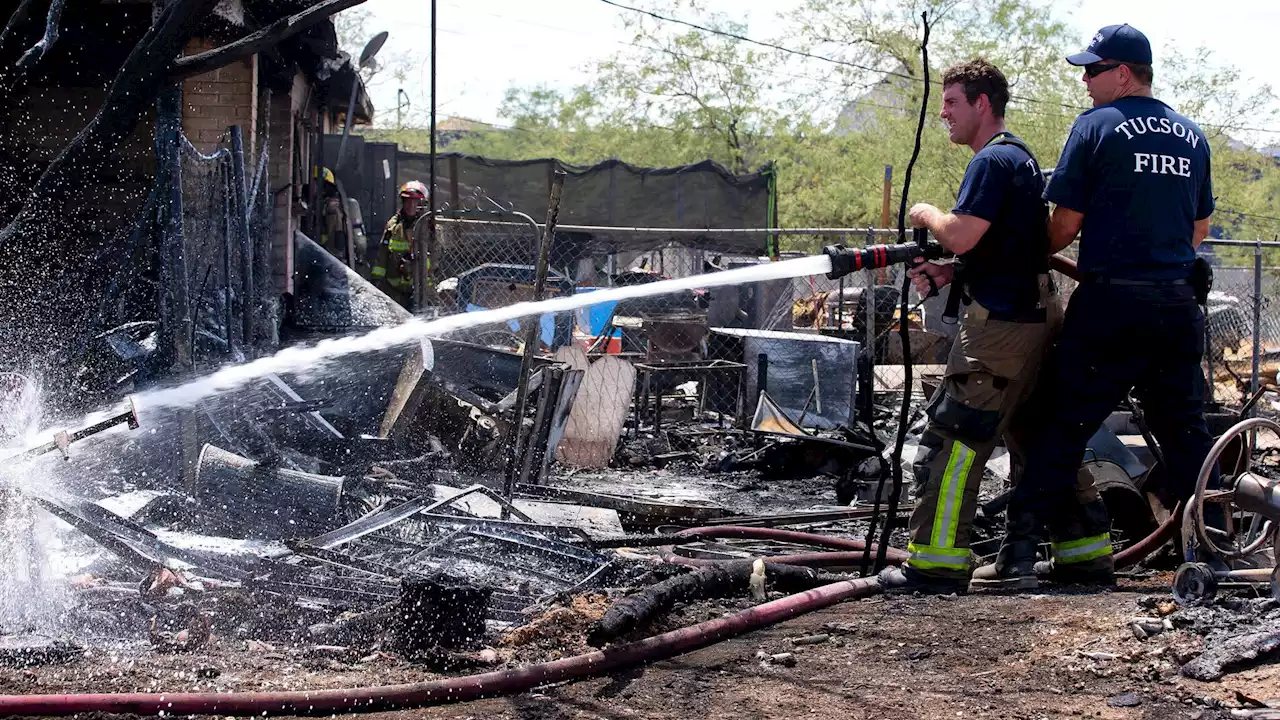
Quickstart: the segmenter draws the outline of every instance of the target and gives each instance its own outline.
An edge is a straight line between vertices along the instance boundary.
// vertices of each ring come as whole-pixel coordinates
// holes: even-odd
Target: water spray
[[[415,343],[424,338],[443,336],[466,328],[501,323],[530,316],[569,311],[601,303],[668,294],[689,290],[825,274],[831,271],[831,259],[824,254],[700,275],[667,280],[641,285],[625,286],[474,312],[461,313],[427,321],[416,318],[399,325],[376,329],[364,335],[326,339],[312,345],[286,348],[273,355],[240,365],[228,366],[209,375],[175,387],[147,391],[134,396],[138,407],[145,411],[162,407],[183,407],[221,393],[237,389],[268,374],[286,374],[298,376],[325,372],[334,360],[348,355],[380,351]]]

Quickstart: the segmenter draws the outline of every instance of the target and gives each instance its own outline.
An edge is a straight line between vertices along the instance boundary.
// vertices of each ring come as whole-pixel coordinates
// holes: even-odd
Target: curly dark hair
[[[979,57],[969,61],[952,66],[944,71],[942,81],[944,88],[956,84],[962,85],[967,101],[972,105],[980,95],[987,94],[994,117],[1004,117],[1006,106],[1010,97],[1006,78],[998,68],[983,58]]]

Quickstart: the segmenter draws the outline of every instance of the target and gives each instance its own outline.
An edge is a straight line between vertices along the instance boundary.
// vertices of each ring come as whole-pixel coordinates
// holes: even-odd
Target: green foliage
[[[894,166],[892,224],[896,225],[902,174],[911,153],[923,84],[919,46],[921,10],[931,18],[929,115],[909,199],[949,207],[972,152],[949,142],[937,114],[941,106],[941,68],[980,55],[1000,66],[1010,80],[1013,97],[1006,114],[1009,128],[1027,141],[1044,167],[1053,166],[1075,116],[1090,106],[1078,73],[1061,58],[1082,42],[1052,13],[1048,0],[807,0],[787,18],[791,32],[770,42],[837,61],[821,61],[631,13],[622,16],[633,34],[632,48],[598,64],[595,80],[568,95],[546,88],[511,88],[499,112],[508,125],[450,140],[445,150],[516,159],[553,156],[570,163],[588,164],[615,157],[640,166],[667,166],[713,159],[735,172],[749,172],[773,160],[778,168],[780,224],[794,227],[879,225],[885,165]],[[1161,58],[1157,66],[1156,95],[1204,124],[1215,152],[1215,188],[1221,211],[1214,221],[1237,238],[1275,232],[1275,222],[1229,214],[1228,210],[1279,217],[1280,172],[1272,159],[1229,139],[1246,133],[1243,127],[1274,124],[1275,97],[1269,88],[1247,87],[1238,70],[1215,66],[1206,50],[1187,57]],[[762,38],[740,23],[704,11],[698,0],[672,0],[651,5],[657,13],[691,20],[726,33]],[[410,150],[426,151],[426,131],[365,131]]]

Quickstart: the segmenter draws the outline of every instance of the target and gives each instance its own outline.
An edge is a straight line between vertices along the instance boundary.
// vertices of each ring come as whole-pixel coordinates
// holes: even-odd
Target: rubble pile
[[[9,479],[15,506],[37,509],[58,519],[65,609],[58,625],[39,629],[0,615],[1,661],[16,664],[69,662],[100,644],[124,643],[137,652],[176,656],[223,651],[256,653],[328,664],[409,663],[452,675],[591,655],[790,599],[808,590],[839,586],[876,568],[877,549],[866,544],[873,519],[882,525],[901,389],[860,394],[873,405],[856,415],[823,393],[816,362],[784,363],[786,352],[775,353],[770,372],[808,368],[812,391],[774,397],[762,376],[754,405],[725,413],[705,394],[717,373],[744,371],[705,360],[663,367],[612,357],[592,359],[573,346],[536,359],[525,375],[517,352],[457,338],[351,358],[351,372],[265,376],[233,393],[204,398],[189,406],[139,407],[114,422],[60,435],[14,469],[30,477]],[[1221,638],[1195,624],[1195,610],[1150,609],[1129,628],[1146,643],[1182,636],[1185,645],[1150,659],[1159,678],[1176,667],[1208,677],[1280,646],[1275,607],[1259,608],[1256,629]],[[1008,494],[1009,457],[999,452],[985,469],[971,545],[979,556],[995,553]],[[1148,469],[1117,437],[1136,435],[1122,427],[1095,460],[1136,476]],[[903,562],[911,492],[904,486],[885,562]],[[924,423],[922,402],[912,402],[902,462],[909,477]],[[795,663],[786,653],[767,658],[771,668]],[[1106,670],[1102,655],[1084,660]]]
[[[1227,596],[1216,599],[1212,604],[1179,608],[1166,598],[1145,598],[1143,605],[1164,615],[1160,618],[1135,618],[1129,626],[1139,640],[1153,640],[1163,646],[1167,656],[1177,663],[1184,677],[1202,681],[1216,681],[1229,674],[1275,658],[1280,650],[1280,601],[1269,597],[1245,597]]]
[[[140,429],[66,433],[20,470],[40,482],[10,478],[17,506],[40,509],[57,519],[61,564],[70,567],[64,618],[43,637],[9,617],[0,632],[14,649],[7,654],[33,663],[63,661],[97,642],[146,642],[156,653],[179,654],[231,647],[325,648],[346,658],[386,652],[446,669],[585,650],[608,605],[662,581],[697,576],[679,563],[812,554],[812,544],[756,537],[671,537],[673,529],[738,522],[759,526],[795,526],[847,541],[864,534],[871,509],[836,499],[851,477],[877,478],[883,466],[873,446],[888,439],[889,408],[882,408],[871,440],[866,429],[760,431],[698,406],[697,382],[655,401],[666,427],[628,416],[606,468],[549,473],[552,461],[574,438],[569,398],[593,382],[572,361],[538,360],[528,381],[529,413],[517,424],[513,399],[520,381],[519,354],[463,341],[434,340],[423,347],[357,358],[352,373],[319,377],[267,375],[231,396],[209,397],[193,408],[139,408],[127,418]],[[764,596],[765,573],[747,570],[715,590],[676,593],[627,626],[631,637],[661,625],[666,609],[702,597]],[[809,587],[836,576],[782,566],[768,572],[768,586]],[[635,482],[635,472],[663,474],[647,484]]]

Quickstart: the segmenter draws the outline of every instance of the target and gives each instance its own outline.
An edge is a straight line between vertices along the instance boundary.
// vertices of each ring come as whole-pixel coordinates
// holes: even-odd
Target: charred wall
[[[44,374],[51,366],[44,361],[83,346],[86,319],[97,315],[103,292],[115,269],[127,260],[126,241],[149,191],[155,171],[153,138],[154,114],[149,112],[138,124],[137,130],[92,173],[66,188],[57,233],[44,238],[15,237],[0,251],[0,264],[6,300],[0,316],[0,368]],[[29,196],[30,189],[56,156],[95,116],[120,65],[151,24],[150,5],[101,3],[94,0],[68,0],[59,28],[59,39],[25,73],[17,67],[20,59],[44,34],[45,17],[42,9],[31,13],[25,22],[18,23],[0,50],[0,195],[0,221],[7,224]]]

